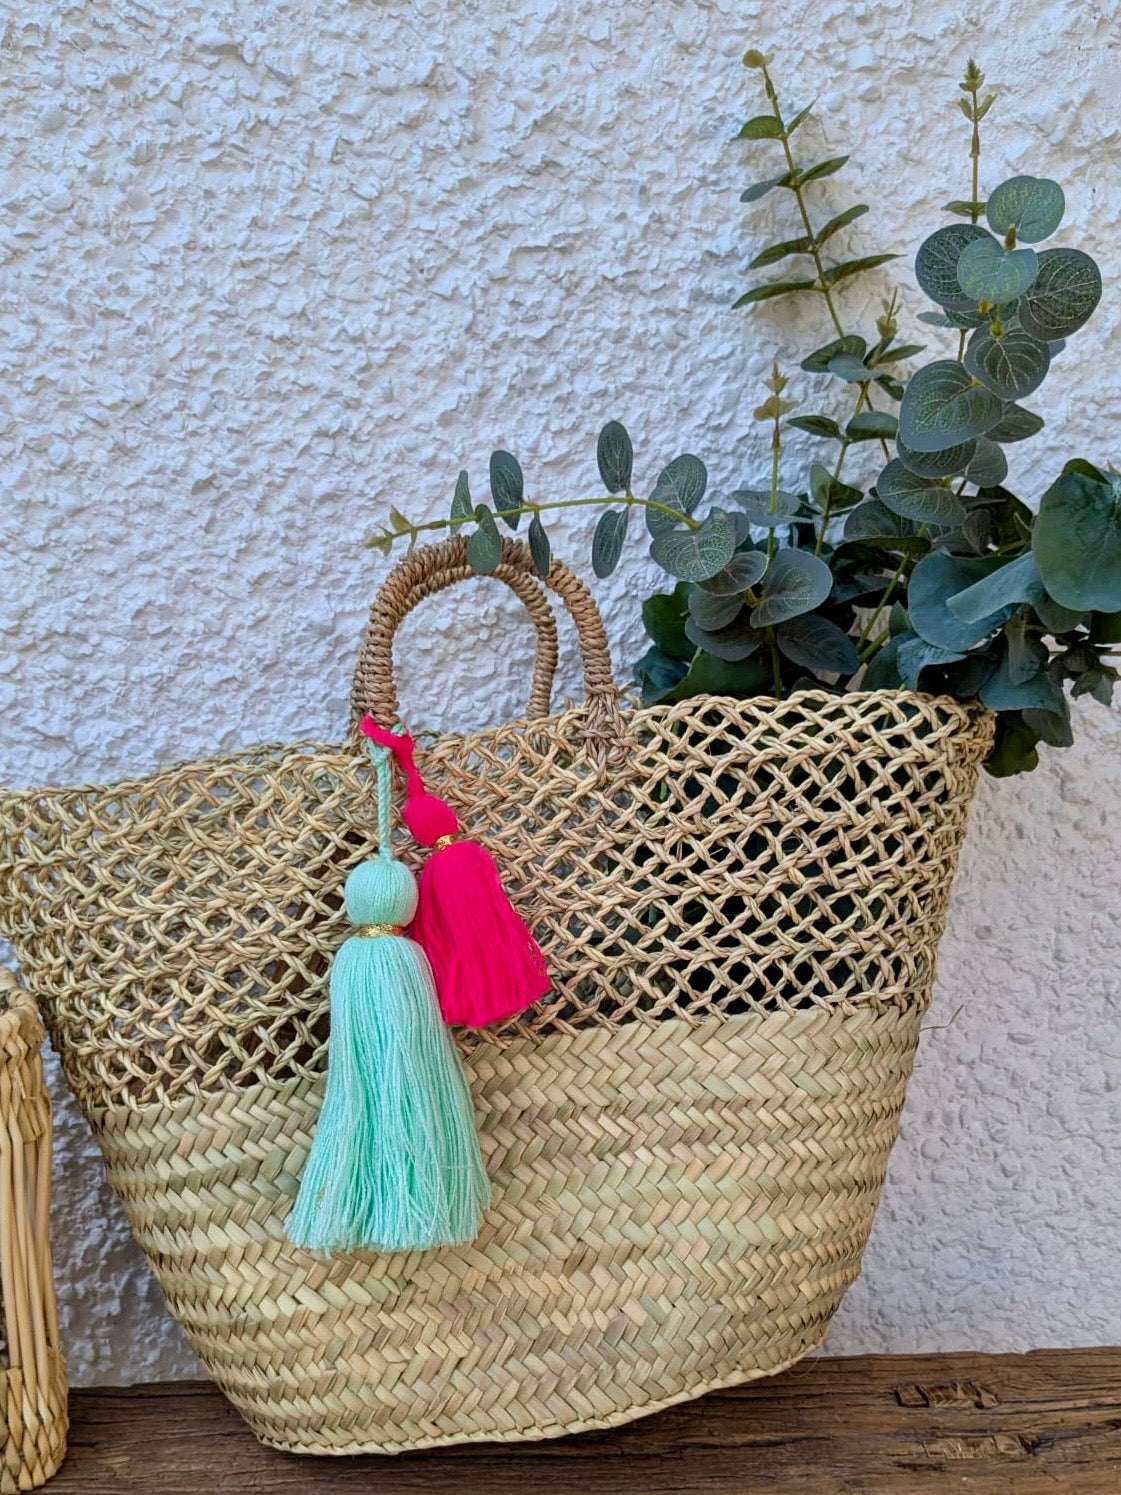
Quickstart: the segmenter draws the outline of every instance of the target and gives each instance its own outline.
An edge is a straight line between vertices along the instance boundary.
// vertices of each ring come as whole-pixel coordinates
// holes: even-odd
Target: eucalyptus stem
[[[651,499],[645,499],[629,493],[615,496],[605,495],[587,498],[550,500],[524,503],[516,507],[499,511],[497,517],[505,520],[546,511],[587,506],[621,505],[625,507],[637,507],[663,514],[691,529],[698,529],[702,522],[680,510]],[[391,542],[408,536],[411,544],[423,533],[456,529],[461,523],[470,522],[471,515],[461,520],[446,518],[409,524],[364,541],[366,548],[381,548],[387,539]]]
[[[903,575],[909,557],[904,554],[864,626],[857,640],[857,650],[862,662],[866,656],[861,652],[881,614],[890,601]],[[875,650],[868,650],[869,654]]]
[[[980,213],[979,197],[980,121],[985,111],[979,104],[979,95],[985,78],[973,59],[969,59],[962,88],[970,97],[970,105],[962,104],[972,126],[970,147],[971,171],[970,220],[974,225],[979,221]],[[961,329],[959,336],[958,362],[963,358],[967,340],[967,330]]]
[[[868,643],[863,651],[858,654],[859,662],[864,663],[891,637],[890,628],[884,630],[873,640]]]
[[[762,69],[765,90],[780,128],[780,140],[791,179],[791,189],[795,197],[809,243],[809,252],[816,269],[819,290],[823,295],[831,318],[839,337],[845,336],[826,276],[820,248],[808,212],[802,186],[798,178],[796,166],[789,142],[789,136],[776,91],[765,64]]]
[[[780,128],[780,141],[791,180],[790,187],[794,195],[807,237],[808,251],[814,264],[817,277],[817,288],[824,297],[830,318],[839,337],[843,338],[847,336],[828,282],[819,244],[812,223],[789,142],[789,134],[782,113],[777,93],[765,63],[761,68],[767,97]],[[824,544],[829,511],[828,496],[821,525],[815,536],[814,555],[819,555]],[[868,384],[861,384],[854,415],[864,408],[874,409]],[[840,467],[844,460],[849,443],[845,443],[842,447],[833,481],[839,480]],[[886,442],[881,438],[880,443],[885,461],[891,458]],[[768,542],[768,561],[773,553],[774,541],[772,529]]]
[[[781,447],[780,418],[777,414],[774,420],[772,439],[771,489],[769,511],[772,518],[777,515],[778,509],[777,497],[778,491]],[[775,528],[773,523],[768,532],[767,553],[768,566],[773,559],[775,547]]]
[[[772,667],[773,686],[776,699],[782,699],[781,660],[774,628],[770,626],[767,630],[768,643],[771,655]]]

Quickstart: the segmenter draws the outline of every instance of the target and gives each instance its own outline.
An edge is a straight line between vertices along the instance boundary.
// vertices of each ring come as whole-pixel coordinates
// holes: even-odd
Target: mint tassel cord
[[[508,899],[491,854],[477,842],[459,838],[460,824],[450,805],[428,792],[414,762],[415,744],[409,734],[389,732],[366,715],[360,730],[382,749],[392,750],[406,778],[406,795],[402,817],[415,840],[433,849],[420,873],[417,911],[409,933],[423,946],[433,969],[441,1010],[447,1023],[481,1027],[514,1016],[547,992],[551,984],[539,946]]]
[[[391,774],[388,752],[371,747],[377,774],[379,852],[350,871],[344,891],[347,914],[356,929],[335,955],[330,976],[330,1027],[326,1092],[299,1191],[286,1227],[293,1244],[329,1254],[359,1249],[396,1251],[462,1243],[475,1239],[490,1193],[479,1149],[471,1099],[461,1062],[440,1014],[431,969],[421,946],[401,932],[416,914],[417,890],[413,873],[390,853]]]

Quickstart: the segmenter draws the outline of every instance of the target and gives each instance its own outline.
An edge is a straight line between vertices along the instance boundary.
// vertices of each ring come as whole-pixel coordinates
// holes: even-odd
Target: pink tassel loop
[[[493,858],[479,842],[458,839],[459,821],[451,807],[427,790],[414,762],[414,742],[408,734],[387,732],[366,715],[360,726],[365,735],[393,752],[404,773],[407,793],[402,816],[415,840],[433,849],[418,878],[418,908],[409,934],[424,948],[433,969],[442,1012],[446,1022],[479,1027],[514,1016],[547,992],[550,982],[540,948],[504,892]]]

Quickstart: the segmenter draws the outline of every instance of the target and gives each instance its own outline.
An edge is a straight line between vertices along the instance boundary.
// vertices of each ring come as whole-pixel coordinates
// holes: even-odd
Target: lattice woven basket
[[[314,1453],[388,1452],[471,1439],[526,1439],[614,1424],[706,1390],[781,1370],[817,1345],[863,1254],[896,1130],[976,775],[991,735],[987,718],[955,702],[904,693],[801,693],[782,703],[711,698],[621,712],[601,622],[587,590],[558,564],[548,580],[575,619],[588,692],[583,706],[548,715],[557,628],[523,545],[506,542],[498,574],[526,603],[539,645],[528,719],[427,746],[422,771],[499,860],[507,886],[544,946],[555,988],[530,1014],[498,1031],[461,1034],[494,1200],[477,1242],[464,1248],[324,1260],[290,1246],[282,1229],[308,1149],[324,1081],[328,959],[345,934],[339,895],[346,868],[371,850],[373,777],[359,743],[261,748],[111,786],[0,795],[0,895],[4,922],[130,1219],[175,1314],[213,1376],[265,1442]],[[423,598],[470,575],[460,539],[418,551],[393,572],[375,603],[354,683],[354,711],[396,719],[391,643],[399,620]]]
[[[66,1451],[67,1415],[67,1380],[59,1343],[56,1302],[49,1246],[49,1217],[52,1131],[50,1102],[45,1090],[40,1050],[44,1032],[33,1001],[7,970],[0,969],[0,1281],[4,1338],[0,1350],[0,1492],[27,1491],[42,1485],[57,1469]]]

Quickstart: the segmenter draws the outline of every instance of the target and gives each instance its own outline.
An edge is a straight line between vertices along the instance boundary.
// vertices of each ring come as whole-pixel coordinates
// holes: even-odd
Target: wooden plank
[[[305,1495],[365,1491],[386,1495],[682,1495],[944,1495],[1116,1495],[1121,1489],[1121,1348],[1035,1352],[1024,1356],[945,1355],[810,1360],[779,1377],[709,1396],[612,1431],[541,1443],[475,1445],[385,1458],[310,1459],[277,1453],[260,1446],[212,1386],[195,1383],[75,1392],[71,1398],[71,1456],[49,1488],[51,1495],[209,1495],[210,1491]]]

